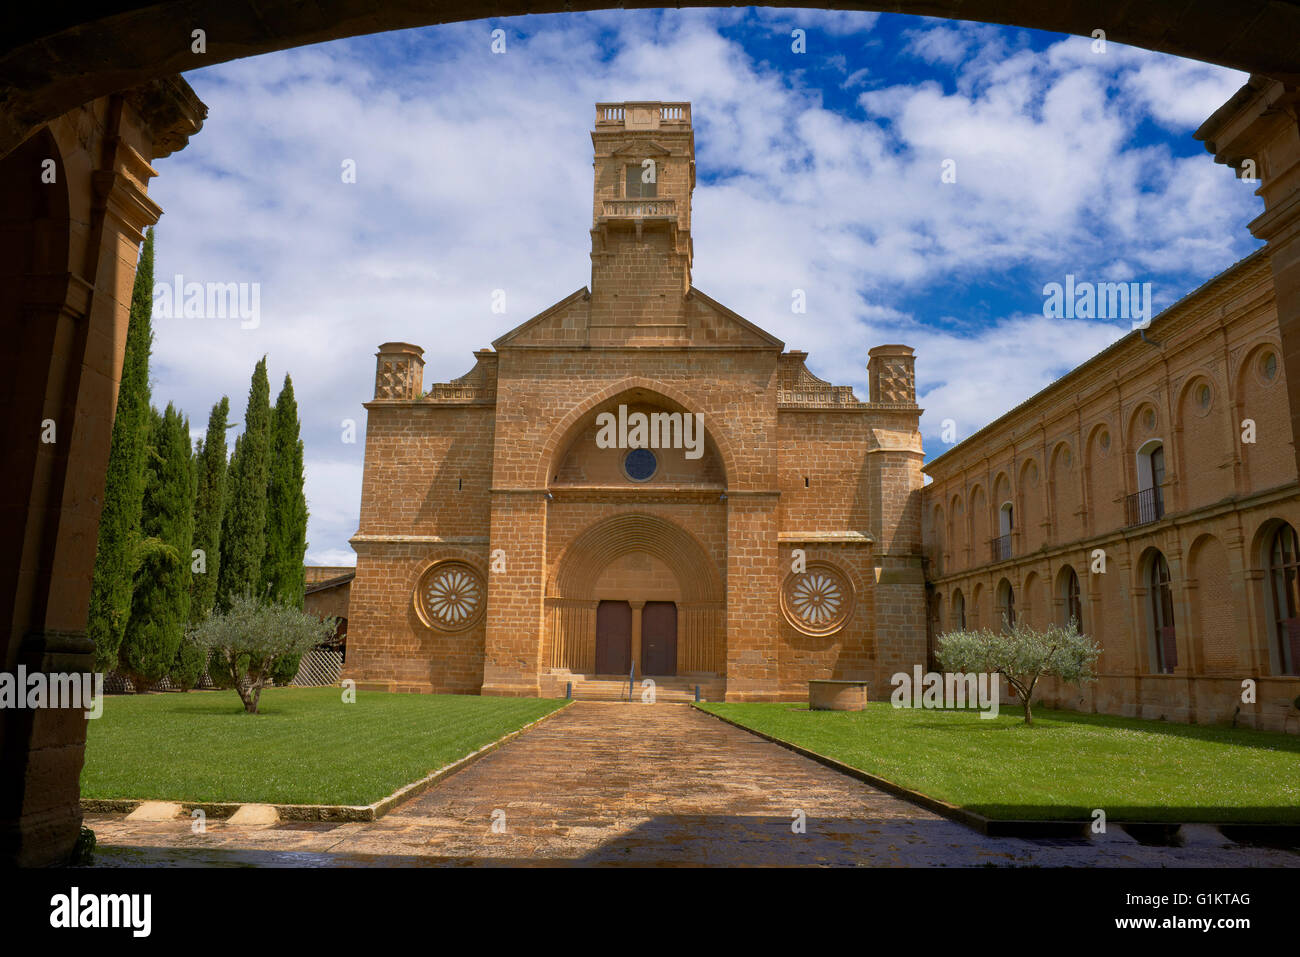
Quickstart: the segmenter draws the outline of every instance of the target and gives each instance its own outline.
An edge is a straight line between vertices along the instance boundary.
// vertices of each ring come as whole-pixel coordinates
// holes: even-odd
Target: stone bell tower
[[[592,344],[621,344],[672,341],[685,335],[684,298],[691,285],[692,240],[690,232],[691,196],[695,181],[694,142],[689,103],[628,102],[597,104],[592,138],[594,150],[594,184],[590,329]]]

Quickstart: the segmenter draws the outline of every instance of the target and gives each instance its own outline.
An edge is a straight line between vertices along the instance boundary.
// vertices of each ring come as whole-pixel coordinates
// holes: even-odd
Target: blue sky
[[[1100,54],[1088,38],[917,17],[817,11],[723,9],[564,14],[481,21],[364,37],[221,64],[185,75],[211,110],[204,128],[183,152],[160,161],[151,192],[166,212],[157,229],[157,280],[260,283],[262,316],[256,329],[228,319],[156,319],[153,370],[155,403],[178,402],[200,435],[212,403],[225,393],[241,420],[252,365],[268,354],[274,395],[286,370],[293,375],[303,424],[310,501],[309,562],[350,565],[360,499],[366,401],[373,392],[374,347],[387,340],[410,341],[426,348],[426,382],[447,381],[472,367],[472,352],[590,281],[591,138],[596,100],[691,100],[698,168],[693,224],[695,286],[809,354],[813,371],[866,397],[866,353],[872,345],[899,341],[914,346],[927,459],[944,451],[940,423],[951,417],[964,438],[1128,331],[1128,322],[1043,317],[1043,285],[1066,280],[1151,282],[1157,312],[1257,247],[1245,225],[1263,210],[1253,188],[1213,161],[1191,132],[1245,81],[1245,74],[1108,43]],[[794,289],[805,290],[807,314],[790,311]],[[506,290],[506,315],[490,311],[495,289]],[[491,52],[491,32],[505,30],[506,52]],[[956,183],[940,182],[945,160],[955,163]],[[343,183],[341,167],[355,161],[356,183]],[[793,50],[795,29],[805,30],[805,53]],[[357,422],[356,442],[345,441],[347,419]]]

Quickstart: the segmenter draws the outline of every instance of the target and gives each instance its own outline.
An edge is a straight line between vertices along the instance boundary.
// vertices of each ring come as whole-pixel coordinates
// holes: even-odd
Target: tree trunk
[[[247,713],[257,714],[257,701],[249,696],[250,688],[245,686],[244,676],[240,675],[237,665],[237,656],[230,655],[230,667],[234,681],[234,685]]]
[[[1025,724],[1032,725],[1032,706],[1030,697],[1026,696],[1022,699],[1024,703]]]

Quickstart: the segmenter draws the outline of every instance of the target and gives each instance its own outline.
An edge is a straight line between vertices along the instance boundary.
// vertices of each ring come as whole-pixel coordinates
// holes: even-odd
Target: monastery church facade
[[[926,600],[921,551],[922,453],[911,348],[882,344],[868,353],[869,402],[810,374],[805,357],[692,286],[691,197],[696,175],[689,103],[630,103],[596,105],[590,283],[494,341],[462,378],[424,385],[422,348],[393,341],[380,346],[369,416],[345,673],[363,687],[408,691],[557,696],[604,678],[653,677],[660,688],[695,688],[710,700],[805,700],[809,678],[867,679],[878,696],[892,674],[926,660]]]

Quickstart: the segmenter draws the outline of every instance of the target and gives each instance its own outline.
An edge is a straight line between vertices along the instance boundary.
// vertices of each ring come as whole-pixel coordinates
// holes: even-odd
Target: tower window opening
[[[626,183],[625,198],[657,198],[657,181],[643,182],[643,170],[641,164],[626,166]]]

